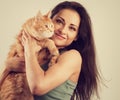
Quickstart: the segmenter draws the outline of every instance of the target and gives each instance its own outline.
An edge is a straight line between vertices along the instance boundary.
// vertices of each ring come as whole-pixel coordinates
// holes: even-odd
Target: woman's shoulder
[[[77,50],[73,49],[71,50],[69,50],[62,53],[60,57],[60,61],[63,65],[64,63],[66,68],[67,67],[69,71],[73,72],[69,78],[69,80],[70,80],[75,83],[77,83],[80,71],[81,71],[82,58],[81,55]]]
[[[76,50],[74,49],[70,49],[72,50],[67,50],[62,53],[61,56],[65,57],[69,57],[72,58],[70,57],[75,58],[73,57],[77,58],[76,57],[79,59],[82,59],[81,54]]]
[[[75,65],[81,65],[82,61],[82,59],[81,55],[77,50],[73,49],[69,50],[67,50],[62,53],[59,58],[60,62],[66,63],[64,62],[71,64],[75,64],[73,65],[77,64]]]

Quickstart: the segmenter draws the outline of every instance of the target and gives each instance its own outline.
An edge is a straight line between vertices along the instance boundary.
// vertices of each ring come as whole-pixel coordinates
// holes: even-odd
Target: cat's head
[[[23,30],[28,33],[33,37],[37,39],[37,40],[41,40],[42,39],[51,37],[54,33],[54,24],[53,24],[51,19],[49,17],[50,12],[45,15],[43,15],[39,12],[41,11],[39,11],[36,16],[32,18],[27,21],[26,22],[23,26]]]

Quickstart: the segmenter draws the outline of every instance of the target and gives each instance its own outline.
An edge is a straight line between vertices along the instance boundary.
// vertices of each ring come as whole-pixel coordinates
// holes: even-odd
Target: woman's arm
[[[24,36],[22,37],[24,37],[23,42],[23,43],[25,50],[25,56],[26,72],[27,78],[31,92],[34,94],[42,95],[53,89],[61,84],[67,80],[74,74],[77,72],[81,73],[80,72],[81,60],[81,57],[79,53],[75,50],[71,50],[64,53],[60,56],[57,63],[49,68],[46,72],[43,70],[42,69],[38,63],[36,55],[35,45],[32,39],[28,37]]]

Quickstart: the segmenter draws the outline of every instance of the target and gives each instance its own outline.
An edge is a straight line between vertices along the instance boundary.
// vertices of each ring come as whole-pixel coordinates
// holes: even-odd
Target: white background
[[[93,25],[93,29],[96,45],[97,50],[97,54],[99,66],[103,75],[106,80],[105,83],[107,87],[102,86],[102,90],[100,92],[101,99],[99,100],[120,100],[120,73],[120,52],[120,24],[120,1],[118,0],[74,0],[79,2],[85,6],[89,13],[91,17]],[[15,35],[20,31],[21,27],[21,26],[25,21],[27,19],[34,16],[38,11],[39,10],[44,14],[54,7],[55,5],[61,1],[65,1],[63,0],[0,0],[0,61],[1,69],[10,45],[13,43]]]

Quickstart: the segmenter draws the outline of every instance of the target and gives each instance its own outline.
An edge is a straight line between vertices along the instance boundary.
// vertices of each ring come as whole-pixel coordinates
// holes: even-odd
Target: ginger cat
[[[31,37],[35,39],[37,44],[40,45],[41,45],[42,49],[39,52],[37,56],[38,57],[38,61],[40,64],[41,65],[45,63],[46,61],[50,60],[49,66],[50,66],[55,63],[56,63],[57,59],[59,55],[58,49],[56,47],[54,43],[50,38],[53,35],[54,31],[54,26],[50,18],[49,17],[49,13],[43,16],[42,16],[40,12],[34,17],[29,19],[24,23],[20,32],[17,36],[16,38],[16,42],[12,45],[8,54],[6,62],[5,69],[0,77],[0,100],[33,100],[33,96],[30,91],[27,81],[25,71],[26,70],[22,67],[25,67],[24,54],[24,50],[21,42],[22,32],[23,31],[30,34]],[[18,58],[22,58],[23,60],[23,62],[18,62],[16,59]]]

